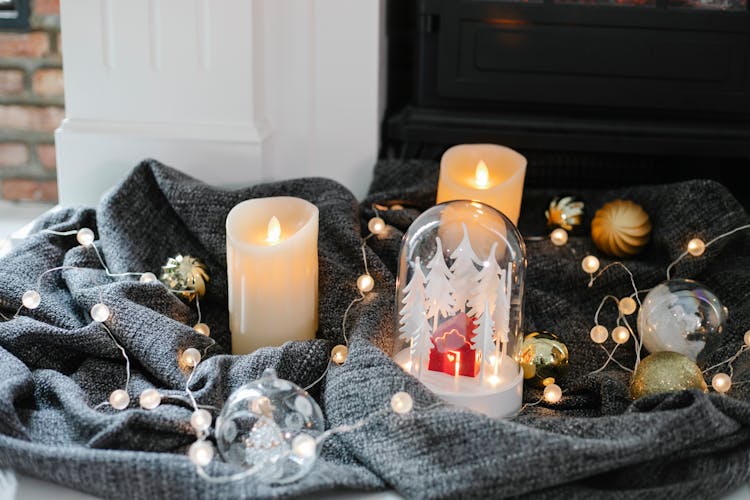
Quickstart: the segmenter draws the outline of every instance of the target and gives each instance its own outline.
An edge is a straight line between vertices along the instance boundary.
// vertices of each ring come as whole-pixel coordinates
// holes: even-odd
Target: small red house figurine
[[[472,341],[475,335],[473,332],[476,327],[475,320],[464,313],[461,313],[442,323],[438,329],[432,335],[431,339],[433,346],[430,351],[428,369],[445,373],[451,375],[458,375],[472,377],[476,377],[480,371],[481,354],[473,348]]]

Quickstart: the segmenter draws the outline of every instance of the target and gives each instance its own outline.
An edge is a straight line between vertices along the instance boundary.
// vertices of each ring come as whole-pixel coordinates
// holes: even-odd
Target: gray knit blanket
[[[404,209],[380,213],[392,228],[385,237],[368,239],[366,259],[377,286],[349,315],[350,355],[344,366],[334,366],[311,392],[325,413],[327,427],[350,424],[387,406],[392,393],[405,390],[414,396],[416,411],[405,417],[385,413],[358,430],[329,438],[312,472],[294,485],[269,486],[250,479],[227,484],[211,484],[198,477],[185,449],[196,439],[189,425],[190,405],[170,400],[151,412],[137,407],[137,394],[151,386],[171,395],[183,393],[186,379],[175,354],[188,347],[207,348],[211,341],[193,331],[197,312],[163,287],[107,276],[92,251],[79,246],[74,237],[37,232],[0,262],[0,312],[11,318],[41,273],[56,266],[87,267],[46,274],[41,283],[42,305],[0,325],[0,465],[105,498],[248,498],[305,495],[320,491],[391,489],[408,498],[498,498],[532,496],[539,498],[717,498],[750,481],[750,384],[737,384],[727,396],[688,390],[631,401],[627,392],[628,374],[616,366],[589,376],[607,357],[589,338],[594,313],[603,295],[626,296],[631,288],[626,274],[613,268],[590,288],[579,263],[586,253],[598,253],[586,231],[561,248],[529,237],[525,331],[555,331],[570,349],[571,371],[559,384],[567,391],[560,404],[532,406],[513,419],[495,420],[447,404],[422,411],[437,401],[433,394],[389,359],[394,330],[394,278],[402,234],[419,213],[434,203],[438,166],[429,162],[379,162],[369,196],[360,204],[342,185],[320,178],[284,181],[232,191],[210,187],[154,161],[145,161],[109,193],[97,208],[67,208],[42,218],[36,227],[63,231],[89,227],[95,230],[98,248],[112,272],[158,272],[169,257],[185,253],[203,259],[212,277],[201,309],[217,344],[197,368],[191,386],[199,403],[219,407],[236,388],[259,377],[265,367],[275,367],[279,375],[304,387],[323,374],[332,345],[342,342],[341,322],[346,306],[357,296],[356,277],[363,272],[359,248],[374,204],[402,203]],[[320,325],[316,340],[261,349],[250,355],[230,355],[224,222],[229,209],[244,199],[280,195],[301,196],[318,206],[320,213],[319,254]],[[592,209],[620,196],[643,205],[653,222],[652,240],[644,253],[627,262],[640,288],[649,288],[665,280],[665,268],[696,234],[705,240],[748,222],[748,215],[723,186],[707,181],[577,193]],[[707,367],[735,353],[750,325],[750,235],[742,232],[709,248],[701,259],[688,259],[677,265],[675,276],[695,278],[714,291],[731,312],[719,348],[699,362]],[[125,384],[124,360],[106,332],[88,317],[90,307],[101,300],[112,306],[111,332],[131,356],[130,406],[126,411],[94,407]],[[555,192],[526,190],[519,227],[526,237],[543,234],[545,204]],[[750,380],[750,362],[747,355],[735,363],[735,381]],[[207,471],[213,475],[236,473],[237,468],[214,459]],[[621,363],[633,366],[632,343],[617,352]],[[539,389],[525,388],[525,401],[538,400]],[[604,314],[602,322],[612,324],[615,317]]]

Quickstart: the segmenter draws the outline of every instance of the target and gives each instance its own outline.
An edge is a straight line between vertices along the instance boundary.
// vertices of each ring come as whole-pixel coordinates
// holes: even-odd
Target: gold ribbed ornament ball
[[[651,354],[642,360],[632,377],[630,388],[631,396],[635,399],[655,394],[690,389],[698,389],[706,393],[708,389],[700,368],[692,360],[681,354],[673,352],[664,351]]]
[[[652,228],[649,216],[640,205],[628,200],[615,200],[606,204],[596,212],[591,227],[591,237],[598,249],[611,256],[623,258],[634,256],[642,250],[648,242]]]

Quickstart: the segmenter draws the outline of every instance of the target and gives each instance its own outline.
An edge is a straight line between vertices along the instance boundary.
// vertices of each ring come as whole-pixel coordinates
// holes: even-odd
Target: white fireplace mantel
[[[99,197],[143,158],[153,158],[212,184],[233,187],[264,181],[307,176],[325,176],[339,181],[361,198],[366,191],[377,154],[384,99],[383,30],[384,0],[72,0],[61,0],[66,117],[56,134],[59,191],[61,204],[97,204]]]

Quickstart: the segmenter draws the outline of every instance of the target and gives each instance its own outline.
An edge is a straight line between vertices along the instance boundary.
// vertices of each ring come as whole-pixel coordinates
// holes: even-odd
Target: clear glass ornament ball
[[[714,351],[720,344],[721,337],[728,314],[727,310],[714,293],[698,282],[687,279],[672,279],[658,285],[649,292],[644,299],[638,315],[638,329],[643,339],[644,345],[651,353],[665,351],[677,352],[695,361],[699,355]]]
[[[256,479],[266,483],[279,484],[294,482],[307,474],[313,466],[320,452],[317,442],[313,448],[310,440],[318,437],[325,429],[323,414],[315,400],[305,391],[294,383],[277,377],[274,369],[265,369],[262,377],[239,388],[229,397],[217,419],[215,428],[217,447],[224,460],[246,468],[257,467]]]

